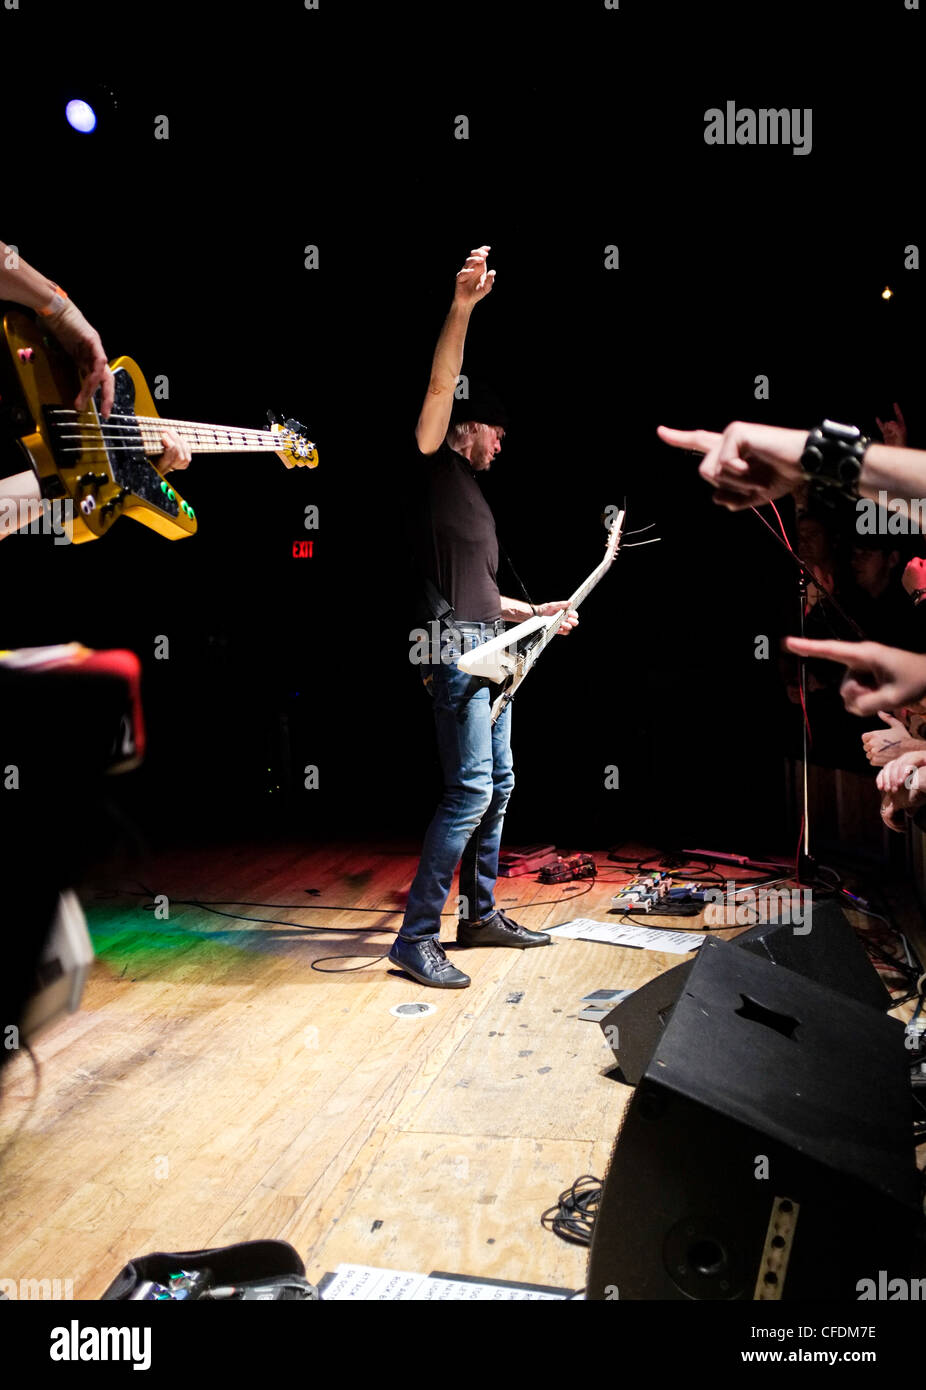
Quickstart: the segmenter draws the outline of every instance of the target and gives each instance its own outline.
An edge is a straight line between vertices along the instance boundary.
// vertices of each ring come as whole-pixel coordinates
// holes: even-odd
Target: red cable
[[[794,553],[793,548],[788,538],[782,519],[774,502],[770,500],[769,504],[776,515],[783,539],[789,550]]]

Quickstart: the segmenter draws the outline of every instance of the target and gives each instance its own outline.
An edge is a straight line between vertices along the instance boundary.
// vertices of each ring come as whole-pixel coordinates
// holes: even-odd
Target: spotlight
[[[888,300],[893,297],[893,292],[889,286],[885,286],[881,294],[881,298],[884,300]]]
[[[90,133],[96,128],[97,118],[94,109],[85,101],[78,99],[73,99],[67,102],[65,114],[69,125],[75,130],[81,133]]]

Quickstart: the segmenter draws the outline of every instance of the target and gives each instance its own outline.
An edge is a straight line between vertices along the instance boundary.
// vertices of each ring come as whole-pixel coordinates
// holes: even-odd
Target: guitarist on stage
[[[81,381],[80,391],[74,402],[75,410],[85,409],[95,391],[101,387],[101,416],[108,419],[114,398],[113,375],[108,365],[100,336],[62,289],[21,259],[15,249],[0,241],[0,300],[12,302],[32,309],[75,362]],[[22,470],[23,455],[12,441],[0,439],[0,494],[20,502],[18,526],[0,530],[0,539],[29,522],[30,504],[40,501],[39,482],[32,469]],[[161,473],[188,467],[192,456],[187,447],[173,431],[165,428],[161,435],[166,450],[157,463]]]
[[[496,272],[487,268],[488,245],[474,250],[457,276],[453,302],[435,349],[429,385],[416,430],[422,496],[413,539],[429,616],[442,622],[440,649],[423,669],[424,684],[432,698],[445,790],[429,827],[401,927],[388,959],[421,983],[444,988],[466,988],[471,979],[450,963],[439,940],[440,920],[458,863],[461,904],[457,945],[525,948],[550,944],[550,936],[524,929],[496,907],[494,900],[503,818],[514,782],[510,744],[511,705],[492,726],[489,683],[464,675],[455,665],[456,657],[504,631],[504,620],[521,621],[534,615],[551,616],[567,607],[567,600],[535,605],[501,596],[497,587],[498,547],[493,516],[477,481],[500,451],[506,419],[500,405],[489,390],[473,390],[467,400],[455,400],[469,318],[475,305],[492,291]],[[572,609],[565,614],[559,631],[566,635],[579,621]]]

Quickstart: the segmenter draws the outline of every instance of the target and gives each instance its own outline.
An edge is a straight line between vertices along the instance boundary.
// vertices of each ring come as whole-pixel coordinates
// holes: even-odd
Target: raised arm
[[[488,246],[482,246],[472,251],[457,276],[453,303],[441,331],[434,353],[429,384],[416,429],[416,437],[419,449],[423,454],[434,454],[444,441],[449,426],[455,391],[462,367],[464,346],[470,315],[475,304],[492,290],[496,271],[487,269]]]

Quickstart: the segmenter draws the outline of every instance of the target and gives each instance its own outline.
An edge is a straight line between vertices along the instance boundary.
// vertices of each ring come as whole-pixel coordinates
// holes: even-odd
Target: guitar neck
[[[612,562],[611,556],[598,566],[588,577],[569,600],[569,606],[575,608],[582,602],[600,581],[609,568]]]
[[[166,428],[172,430],[193,453],[253,453],[267,451],[275,452],[284,447],[280,437],[271,431],[243,428],[226,427],[195,422],[180,421],[158,417],[132,416],[131,427],[140,431],[146,453],[159,453],[163,450],[162,431]],[[118,418],[110,417],[118,428]]]
[[[598,566],[578,588],[568,601],[567,609],[554,614],[548,621],[535,647],[542,650],[557,633],[562,622],[563,612],[577,608],[599,582],[610,566],[613,559],[609,557]]]
[[[544,648],[558,632],[562,622],[564,611],[577,608],[599,582],[612,564],[617,551],[623,526],[625,511],[621,510],[611,527],[604,557],[568,600],[565,610],[559,610],[546,620],[539,636],[531,639],[528,646],[520,655],[513,670],[508,666],[491,666],[475,673],[488,675],[490,680],[504,683],[504,688],[492,706],[492,724],[496,722]],[[510,634],[495,639],[484,647],[482,652],[491,652],[498,644],[505,645]],[[459,665],[467,658],[461,658]]]

